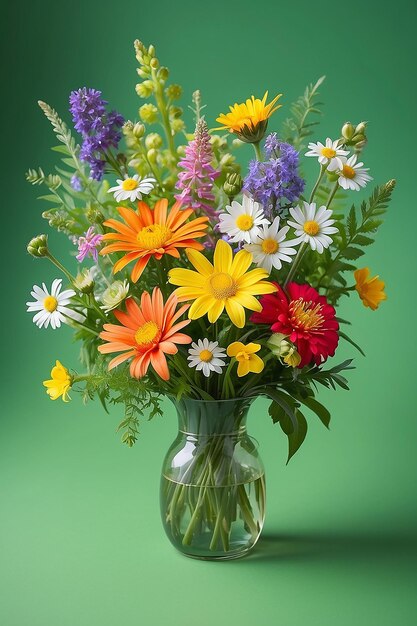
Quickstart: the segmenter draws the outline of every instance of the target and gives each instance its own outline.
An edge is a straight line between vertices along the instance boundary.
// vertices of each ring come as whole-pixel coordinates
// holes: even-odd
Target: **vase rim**
[[[180,401],[185,400],[188,402],[209,404],[210,403],[223,404],[241,401],[251,401],[255,400],[260,397],[260,395],[252,396],[239,397],[224,399],[213,399],[209,400],[193,398],[183,395],[178,401],[175,395],[171,394],[164,394],[166,397],[175,403],[182,402]]]

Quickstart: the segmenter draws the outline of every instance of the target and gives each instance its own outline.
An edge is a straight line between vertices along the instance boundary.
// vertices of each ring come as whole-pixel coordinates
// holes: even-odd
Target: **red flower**
[[[335,318],[335,309],[329,304],[324,296],[320,296],[314,288],[306,284],[289,283],[287,290],[289,295],[288,298],[279,285],[276,293],[266,295],[261,298],[262,312],[251,315],[251,321],[257,323],[270,324],[272,332],[279,332],[287,335],[289,339],[296,347],[301,357],[300,368],[314,361],[316,365],[320,365],[330,356],[334,355],[339,339],[338,333],[339,325]]]

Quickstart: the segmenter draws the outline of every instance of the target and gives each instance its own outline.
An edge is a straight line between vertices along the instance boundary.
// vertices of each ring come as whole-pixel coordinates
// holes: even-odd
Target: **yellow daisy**
[[[213,265],[199,252],[193,249],[187,249],[186,253],[189,260],[196,270],[177,268],[171,269],[169,273],[169,283],[179,286],[174,292],[180,302],[190,300],[194,300],[188,312],[190,319],[197,319],[207,314],[210,323],[214,323],[225,309],[233,324],[242,329],[245,323],[245,308],[254,311],[260,312],[263,308],[254,295],[268,294],[277,291],[276,285],[262,280],[268,277],[268,272],[261,267],[247,272],[253,260],[252,254],[243,249],[233,256],[231,245],[220,239],[215,246]]]
[[[279,105],[273,107],[282,94],[277,95],[268,105],[266,102],[268,95],[268,91],[266,91],[262,100],[253,96],[244,103],[236,103],[232,106],[229,106],[230,112],[226,114],[222,114],[215,120],[224,125],[214,130],[228,130],[237,135],[243,141],[251,143],[256,143],[260,141],[264,135],[268,124],[268,120],[272,113],[283,105]]]
[[[240,342],[234,342],[227,347],[227,355],[231,357],[235,357],[238,364],[237,371],[238,378],[246,375],[250,372],[259,373],[264,369],[264,363],[262,359],[254,353],[258,352],[261,348],[261,344],[251,343],[245,345]]]
[[[56,364],[51,371],[51,379],[49,380],[43,381],[43,385],[47,388],[47,393],[53,401],[62,396],[63,402],[68,402],[70,399],[68,393],[71,388],[72,382],[72,378],[67,368],[61,364],[57,359]]]

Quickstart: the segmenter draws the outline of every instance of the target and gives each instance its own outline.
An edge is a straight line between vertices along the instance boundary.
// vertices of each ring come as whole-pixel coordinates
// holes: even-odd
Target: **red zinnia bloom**
[[[301,357],[300,368],[314,361],[316,365],[320,365],[330,356],[334,355],[339,339],[338,331],[339,325],[335,317],[335,309],[329,304],[324,296],[320,296],[316,290],[307,284],[290,283],[287,289],[289,298],[279,286],[277,292],[263,296],[260,301],[263,308],[260,313],[254,313],[251,317],[251,321],[258,323],[270,324],[272,332],[279,332],[285,334],[296,347]]]

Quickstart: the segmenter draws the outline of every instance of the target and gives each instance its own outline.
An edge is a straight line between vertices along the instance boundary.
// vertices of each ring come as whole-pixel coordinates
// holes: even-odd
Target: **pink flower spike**
[[[78,253],[76,259],[81,263],[87,256],[91,256],[96,263],[98,259],[98,253],[97,248],[100,244],[103,237],[101,234],[95,233],[93,226],[90,226],[84,235],[79,237],[75,242],[78,247]]]
[[[192,208],[208,215],[213,219],[217,219],[217,212],[213,205],[215,197],[212,191],[214,180],[221,174],[212,167],[213,154],[207,125],[204,119],[200,119],[197,123],[194,140],[189,143],[185,150],[185,157],[179,162],[179,166],[183,171],[179,172],[176,188],[181,192],[174,197],[184,205]]]

